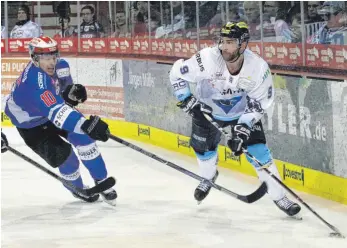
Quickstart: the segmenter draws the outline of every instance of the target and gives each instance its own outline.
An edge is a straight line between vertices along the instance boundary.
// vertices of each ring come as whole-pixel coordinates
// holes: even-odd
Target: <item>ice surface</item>
[[[2,194],[1,229],[2,247],[48,248],[67,247],[111,247],[124,248],[131,247],[152,248],[229,247],[267,247],[287,247],[291,248],[308,247],[319,247],[330,248],[347,247],[347,240],[327,237],[331,231],[310,212],[303,208],[302,214],[304,221],[298,221],[287,218],[273,203],[267,196],[253,204],[246,204],[213,189],[210,194],[201,205],[197,206],[192,193],[199,182],[171,168],[111,140],[106,143],[100,143],[101,151],[108,167],[109,174],[117,178],[118,205],[114,208],[100,201],[93,204],[84,203],[76,199],[57,181],[9,152],[2,154],[1,178]],[[347,234],[347,206],[302,193],[301,197],[329,222]],[[259,186],[258,179],[224,169],[220,169],[220,174],[217,183],[233,191],[245,194],[252,192]],[[134,143],[190,170],[197,172],[195,159],[156,147],[132,141]],[[45,164],[40,158],[24,145],[16,130],[11,128],[3,128],[11,145],[40,163]],[[81,171],[87,184],[92,182],[88,173],[82,165]]]

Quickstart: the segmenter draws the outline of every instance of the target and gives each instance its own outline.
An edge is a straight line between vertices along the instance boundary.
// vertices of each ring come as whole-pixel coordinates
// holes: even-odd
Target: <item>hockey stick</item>
[[[183,168],[156,155],[143,149],[124,140],[109,133],[109,137],[113,140],[124,145],[133,149],[166,165],[179,171],[197,180],[201,181],[204,179],[203,178],[190,171]],[[252,203],[260,199],[267,191],[267,187],[265,183],[262,184],[256,191],[249,195],[240,195],[229,190],[212,182],[213,181],[208,181],[210,185],[216,189],[229,195],[246,203]]]
[[[88,197],[102,192],[114,186],[116,182],[114,178],[113,177],[109,177],[105,180],[101,182],[93,187],[86,189],[79,188],[75,186],[70,182],[57,175],[48,169],[36,162],[20,152],[10,146],[7,146],[7,149],[14,154],[35,166],[44,172],[61,182],[75,192],[85,196]]]
[[[251,158],[254,162],[258,164],[258,166],[268,174],[279,184],[288,192],[302,204],[311,212],[317,217],[326,225],[332,230],[335,232],[329,234],[332,236],[341,238],[345,238],[345,237],[337,228],[326,221],[304,201],[294,192],[279,179],[273,174],[265,167],[263,167],[262,163],[258,160],[245,149],[243,147],[243,153],[244,153]],[[220,127],[218,123],[213,120],[211,116],[204,114],[205,118],[222,133],[229,139],[231,135],[227,132],[221,127]]]

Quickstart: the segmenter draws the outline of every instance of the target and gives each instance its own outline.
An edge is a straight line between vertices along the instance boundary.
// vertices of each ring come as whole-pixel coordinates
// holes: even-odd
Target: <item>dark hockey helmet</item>
[[[238,39],[240,44],[243,42],[248,41],[250,37],[249,33],[248,26],[245,22],[241,21],[242,22],[229,22],[222,26],[220,33],[221,38],[222,37],[226,37]]]
[[[222,26],[220,33],[220,36],[218,42],[218,47],[222,55],[223,55],[222,46],[223,48],[222,41],[223,37],[226,37],[231,39],[235,39],[237,40],[238,48],[235,54],[235,56],[228,58],[230,59],[223,58],[227,61],[231,63],[237,61],[244,52],[247,46],[250,37],[249,33],[248,26],[245,22],[241,21],[239,22],[229,22]],[[242,48],[243,43],[247,45]]]

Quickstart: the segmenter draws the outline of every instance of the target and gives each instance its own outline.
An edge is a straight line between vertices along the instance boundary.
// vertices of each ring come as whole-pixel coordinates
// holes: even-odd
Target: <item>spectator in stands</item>
[[[127,37],[128,35],[128,30],[126,24],[126,15],[124,11],[122,10],[123,11],[118,11],[115,16],[115,32],[110,36],[113,37]]]
[[[308,12],[307,10],[308,14],[309,22],[312,23],[316,22],[320,22],[324,21],[322,17],[319,15],[318,14],[318,8],[319,10],[322,6],[322,3],[319,1],[309,1],[307,2]]]
[[[142,36],[146,36],[148,33],[148,29],[146,26],[145,22],[145,18],[148,18],[148,7],[149,9],[148,1],[135,1],[133,5],[131,10],[132,16],[132,21],[134,33],[136,35]],[[158,10],[158,2],[155,2],[151,1],[150,4],[150,10],[151,16],[160,16],[160,14]]]
[[[183,37],[183,31],[191,28],[191,21],[195,17],[191,17],[192,13],[190,6],[190,3],[185,2],[183,3],[189,5],[189,7],[183,6],[185,7],[184,16],[183,14],[181,2],[177,1],[172,3],[173,15],[173,24],[171,18],[171,11],[170,4],[166,4],[166,2],[163,2],[164,18],[164,23],[160,24],[162,25],[156,29],[155,38],[168,38],[172,37],[179,38]],[[190,17],[187,16],[191,15]]]
[[[279,7],[279,2],[271,1],[267,1],[263,2],[263,9],[264,15],[265,15],[263,19],[265,19],[271,23],[274,24]]]
[[[3,39],[7,38],[7,31],[5,26],[1,26],[1,39]],[[2,23],[4,23],[3,21]]]
[[[297,2],[293,2],[293,6],[289,9],[287,16],[287,22],[290,26],[290,42],[294,43],[298,43],[302,42],[302,38],[301,21],[301,12],[300,1],[295,1]],[[307,12],[305,13],[304,14],[304,23],[308,23],[308,16]],[[304,2],[304,8],[306,7],[307,9],[307,2]]]
[[[250,38],[252,40],[258,40],[261,38],[260,21],[260,9],[259,2],[253,1],[245,1],[243,6],[249,28]]]
[[[264,41],[269,42],[269,41],[273,42],[276,41],[276,36],[274,28],[275,18],[276,14],[276,10],[273,10],[275,4],[272,4],[275,2],[268,1],[264,1],[260,3],[262,3],[263,15],[263,23],[261,28],[263,29]]]
[[[81,16],[83,20],[80,26],[81,39],[82,38],[101,38],[105,36],[103,27],[100,23],[96,21],[95,12],[94,8],[92,6],[86,5],[88,6],[84,6],[81,10]]]
[[[347,38],[347,27],[346,23],[347,15],[346,10],[341,7],[341,2],[335,1],[328,1],[324,2],[323,6],[319,11],[318,9],[318,14],[325,16],[328,20],[326,24],[321,27],[314,35],[308,38],[307,42],[313,44],[331,44],[344,45]]]
[[[219,5],[219,2],[217,1],[208,1],[204,2],[199,2],[199,10],[200,14],[199,19],[200,27],[202,27],[207,26],[211,19],[217,14],[217,10]],[[196,7],[195,5],[194,7]],[[195,11],[195,8],[194,9]]]
[[[241,20],[242,19],[239,13],[239,8],[237,4],[233,4],[233,2],[229,2],[229,11],[227,17],[230,20],[225,20],[228,21],[235,21],[237,22]],[[222,15],[221,13],[217,13],[209,22],[208,25],[211,27],[220,27],[226,22],[222,19]]]
[[[74,27],[70,26],[70,21],[71,21],[70,17],[65,17],[67,18],[62,18],[61,21],[63,22],[63,26],[59,28],[62,28],[58,33],[54,35],[54,39],[60,39],[58,38],[68,37],[77,36],[78,34],[77,30]]]
[[[264,23],[269,22],[266,27],[269,29],[273,28],[275,32],[276,39],[275,40],[276,42],[289,43],[291,42],[291,37],[292,35],[289,26],[287,22],[287,12],[290,8],[289,2],[283,2],[267,1],[265,2],[264,3]]]
[[[156,32],[157,28],[161,25],[160,21],[160,17],[155,14],[151,14],[151,17],[149,21],[145,16],[145,21],[146,29],[148,30],[150,25],[151,32],[151,36],[154,37],[155,37]]]
[[[21,5],[18,10],[18,21],[17,21],[15,26],[12,30],[10,34],[10,38],[31,38],[38,37],[43,35],[43,32],[39,25],[31,21],[30,20],[30,11],[29,7],[25,5]]]

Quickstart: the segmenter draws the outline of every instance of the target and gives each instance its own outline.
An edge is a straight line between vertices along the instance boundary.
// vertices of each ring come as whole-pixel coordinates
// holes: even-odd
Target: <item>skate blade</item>
[[[108,200],[102,196],[102,200],[109,205],[114,207],[115,205],[116,207],[116,199],[112,200]]]
[[[197,201],[197,205],[200,205],[202,201]]]
[[[295,220],[302,221],[303,219],[301,215],[295,215],[293,216],[288,216],[289,219]]]

